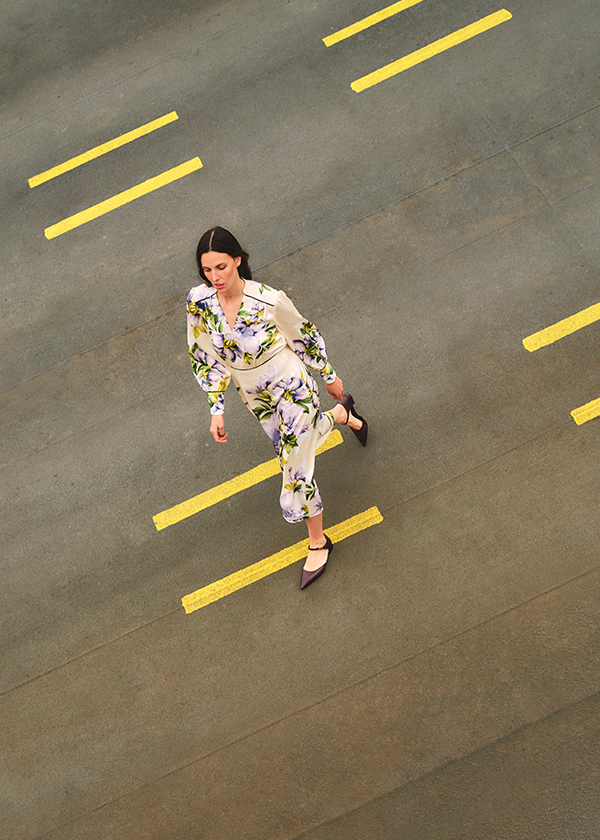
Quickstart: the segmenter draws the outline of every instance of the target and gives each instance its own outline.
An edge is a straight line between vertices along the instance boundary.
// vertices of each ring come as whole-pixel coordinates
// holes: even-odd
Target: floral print
[[[191,290],[187,304],[189,354],[193,373],[201,387],[207,392],[211,413],[224,413],[224,391],[232,379],[246,405],[259,421],[272,442],[282,467],[283,478],[280,502],[284,517],[292,523],[317,515],[322,509],[320,494],[313,475],[316,450],[334,427],[331,412],[321,413],[318,388],[305,366],[317,371],[327,383],[335,381],[336,375],[327,359],[324,341],[315,326],[301,316],[284,293],[251,281],[245,281],[245,294],[232,330],[221,309],[216,292],[212,287],[201,285]]]

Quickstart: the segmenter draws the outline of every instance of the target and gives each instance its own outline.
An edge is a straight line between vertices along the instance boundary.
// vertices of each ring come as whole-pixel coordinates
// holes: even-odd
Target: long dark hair
[[[202,255],[211,251],[221,253],[225,253],[234,258],[241,257],[241,261],[238,272],[243,279],[252,280],[252,273],[249,264],[249,255],[242,247],[234,235],[224,228],[217,226],[206,231],[201,237],[197,246],[196,257],[200,277],[207,286],[213,286],[205,276],[202,268],[201,259]]]

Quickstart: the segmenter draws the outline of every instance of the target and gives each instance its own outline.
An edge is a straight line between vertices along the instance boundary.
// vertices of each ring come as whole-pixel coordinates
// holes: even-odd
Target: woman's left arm
[[[321,334],[313,324],[302,317],[291,301],[284,292],[280,291],[277,296],[274,309],[274,315],[276,326],[285,338],[289,346],[304,363],[321,375],[331,396],[339,400],[343,392],[343,385],[327,358],[325,343]]]
[[[326,383],[326,387],[328,392],[334,399],[339,400],[342,396],[344,391],[343,386],[343,382],[337,375],[335,381],[332,383]]]

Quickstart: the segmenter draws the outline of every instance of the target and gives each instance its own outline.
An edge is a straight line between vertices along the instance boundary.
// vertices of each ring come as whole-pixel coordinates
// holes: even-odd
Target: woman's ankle
[[[358,430],[358,429],[362,428],[363,422],[364,421],[357,419],[351,412],[348,419],[346,424],[351,428]]]

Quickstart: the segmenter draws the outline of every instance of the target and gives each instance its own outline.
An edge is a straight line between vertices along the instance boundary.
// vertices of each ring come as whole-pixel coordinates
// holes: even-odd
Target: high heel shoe
[[[333,545],[329,537],[325,534],[326,541],[325,545],[318,548],[314,548],[309,546],[309,550],[320,550],[327,549],[328,553],[326,561],[318,568],[312,571],[302,570],[301,577],[300,590],[304,589],[322,575],[324,571],[333,548]]]
[[[358,420],[362,421],[362,425],[360,429],[356,429],[349,427],[354,434],[363,446],[366,446],[367,441],[368,429],[367,421],[354,410],[354,400],[350,394],[344,392],[341,398],[337,400],[345,409],[347,413],[347,419],[345,425],[347,425],[351,414]]]

